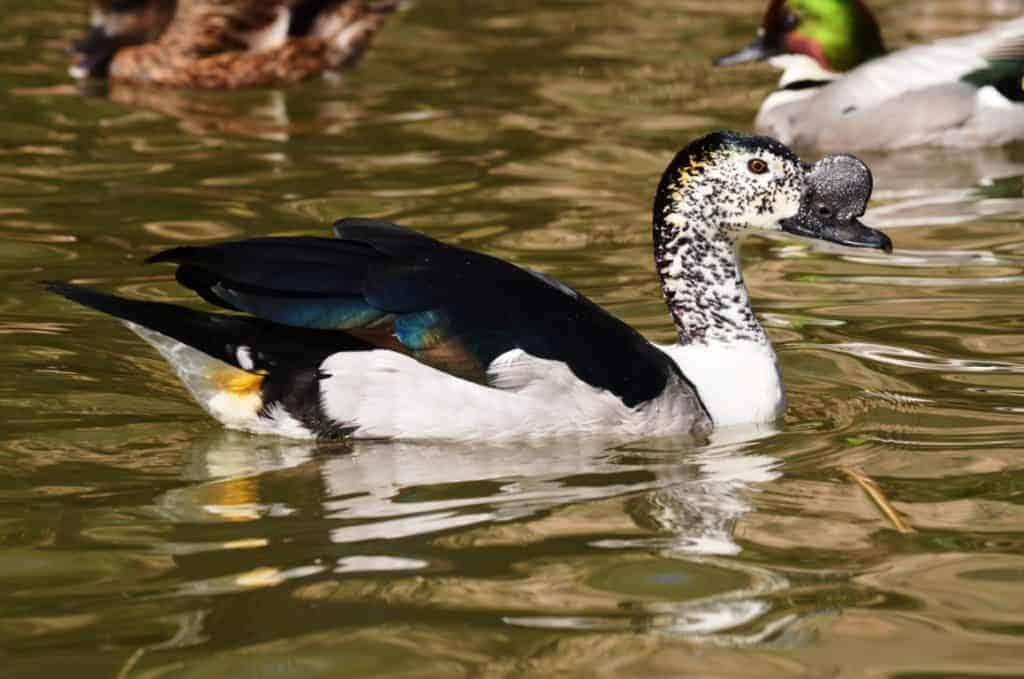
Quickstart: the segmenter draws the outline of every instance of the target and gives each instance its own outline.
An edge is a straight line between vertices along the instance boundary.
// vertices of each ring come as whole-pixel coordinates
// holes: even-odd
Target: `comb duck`
[[[477,440],[597,434],[635,437],[706,432],[710,427],[772,421],[781,415],[785,400],[775,353],[752,308],[740,269],[738,240],[750,231],[783,232],[854,246],[892,250],[888,237],[858,222],[871,191],[871,172],[853,156],[828,157],[808,169],[789,148],[771,139],[718,131],[690,143],[668,164],[655,193],[653,214],[654,260],[679,341],[658,347],[575,290],[552,277],[382,221],[348,218],[335,223],[336,238],[268,237],[166,250],[149,261],[175,264],[178,282],[229,313],[211,313],[164,303],[127,299],[67,283],[50,283],[51,291],[116,317],[157,348],[203,408],[226,427],[295,437]]]

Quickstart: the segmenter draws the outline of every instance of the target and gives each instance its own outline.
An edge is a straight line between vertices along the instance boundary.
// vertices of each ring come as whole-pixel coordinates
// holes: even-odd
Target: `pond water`
[[[778,429],[717,434],[708,441],[561,442],[540,447],[358,444],[326,446],[225,432],[198,409],[155,353],[113,320],[41,292],[41,279],[71,279],[133,296],[192,303],[164,266],[143,267],[143,258],[169,246],[249,235],[326,233],[331,220],[350,214],[384,218],[560,276],[660,342],[673,337],[651,264],[649,212],[653,187],[668,158],[690,138],[717,127],[746,129],[776,74],[763,65],[712,71],[708,60],[750,37],[761,0],[421,1],[394,19],[360,68],[335,81],[306,83],[286,90],[204,94],[118,87],[83,94],[66,78],[64,48],[85,23],[85,0],[32,0],[11,5],[0,18],[0,510],[0,638],[5,676],[153,677],[490,676],[1004,676],[1024,674],[1024,178],[1024,146],[975,152],[923,151],[863,156],[875,170],[876,192],[866,221],[889,231],[898,249],[891,256],[784,238],[752,238],[744,248],[745,278],[782,359],[790,406]],[[1024,11],[1021,1],[876,1],[894,44],[946,34]]]

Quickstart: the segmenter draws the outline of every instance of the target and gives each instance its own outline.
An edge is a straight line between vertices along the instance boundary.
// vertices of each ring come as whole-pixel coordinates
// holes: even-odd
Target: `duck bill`
[[[878,249],[888,253],[892,252],[892,241],[885,233],[867,226],[855,218],[841,221],[823,222],[819,220],[806,220],[800,215],[781,221],[782,231],[796,235],[822,240],[852,247]]]
[[[714,59],[712,63],[716,66],[725,66],[755,61],[761,61],[776,55],[776,51],[769,48],[766,43],[763,36],[759,35],[749,44],[737,51],[733,53]]]

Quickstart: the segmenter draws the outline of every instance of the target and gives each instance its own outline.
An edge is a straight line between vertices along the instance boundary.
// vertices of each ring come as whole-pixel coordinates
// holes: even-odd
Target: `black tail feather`
[[[286,326],[247,316],[204,312],[169,303],[134,300],[104,293],[67,282],[51,281],[43,283],[47,290],[82,305],[163,334],[233,366],[246,370],[273,370],[279,367],[297,368],[319,365],[328,355],[341,351],[356,351],[373,349],[371,345],[341,331],[309,329]],[[244,366],[239,363],[239,347],[247,347]]]

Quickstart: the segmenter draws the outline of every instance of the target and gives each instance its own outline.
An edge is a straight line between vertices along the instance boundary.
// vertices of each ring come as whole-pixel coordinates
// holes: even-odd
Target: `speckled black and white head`
[[[740,269],[737,247],[740,236],[755,230],[777,231],[854,246],[892,251],[888,236],[859,222],[872,192],[872,174],[865,164],[852,156],[829,156],[808,167],[786,146],[770,138],[743,135],[731,132],[716,132],[692,142],[676,155],[663,175],[654,202],[654,234],[655,256],[665,298],[674,318],[682,345],[745,342],[767,343],[767,338],[752,311]]]
[[[796,154],[783,144],[771,138],[721,131],[709,134],[690,143],[677,154],[664,173],[655,196],[655,218],[671,229],[683,233],[690,229],[699,229],[704,237],[734,239],[751,229],[779,230],[782,220],[797,213],[805,185],[805,168]]]
[[[750,307],[739,266],[736,249],[739,238],[752,230],[779,231],[784,220],[797,214],[806,185],[806,168],[789,148],[773,139],[728,132],[714,132],[687,145],[677,154],[664,173],[654,200],[654,230],[655,256],[666,300],[676,321],[681,342],[768,341]]]

